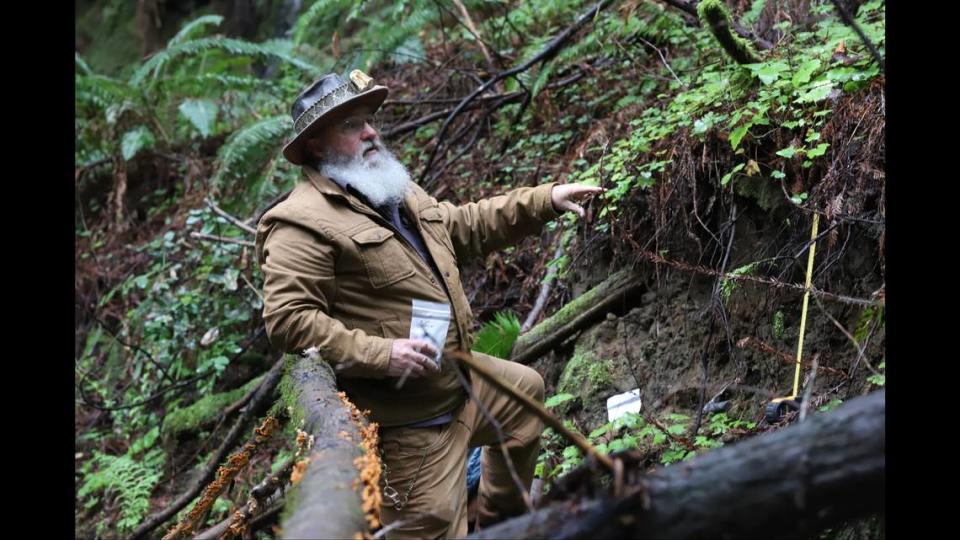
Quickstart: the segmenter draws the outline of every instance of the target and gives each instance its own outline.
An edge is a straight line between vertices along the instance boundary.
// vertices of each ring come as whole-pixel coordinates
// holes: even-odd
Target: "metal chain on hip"
[[[381,453],[380,459],[382,466],[382,476],[384,483],[384,487],[382,491],[383,496],[390,500],[396,511],[400,511],[406,505],[418,479],[427,455],[427,451],[425,450],[417,470],[401,501],[399,492],[389,484],[389,469]]]
[[[420,463],[414,476],[402,499],[398,491],[389,484],[389,469],[383,457],[381,450],[380,461],[382,465],[382,475],[384,483],[384,487],[382,491],[382,495],[391,501],[395,510],[399,512],[408,502],[424,465],[429,447],[424,450]],[[428,338],[437,343],[436,337],[432,336],[427,328],[424,328],[424,332]]]

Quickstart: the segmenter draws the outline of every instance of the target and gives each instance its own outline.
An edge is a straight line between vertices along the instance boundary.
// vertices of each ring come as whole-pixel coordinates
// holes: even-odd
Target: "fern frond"
[[[500,358],[508,358],[521,329],[521,324],[516,315],[511,312],[499,312],[494,315],[494,320],[484,324],[478,333],[472,350]]]
[[[167,44],[167,48],[189,40],[195,34],[197,30],[209,25],[214,26],[219,26],[223,20],[223,16],[217,15],[205,15],[187,23]]]
[[[293,32],[293,43],[297,45],[301,44],[309,28],[320,18],[336,9],[343,9],[352,3],[350,0],[318,0],[311,5],[302,15],[300,15],[294,25]]]
[[[265,154],[264,150],[276,148],[292,130],[292,119],[286,114],[267,118],[247,126],[233,134],[221,148],[218,154],[219,168],[212,181],[216,184],[228,176],[240,176],[246,173],[252,175],[261,162],[255,159],[257,154]]]
[[[253,57],[275,57],[296,67],[306,72],[312,77],[319,76],[320,72],[316,66],[283,52],[276,39],[265,45],[232,38],[212,37],[198,39],[175,45],[157,53],[136,70],[130,80],[130,85],[139,86],[148,75],[156,76],[165,65],[178,57],[195,55],[207,51],[219,49],[233,55]]]
[[[122,511],[122,517],[117,523],[119,529],[125,532],[132,531],[148,512],[150,495],[162,476],[160,467],[150,467],[133,459],[129,455],[115,456],[96,454],[93,461],[100,467],[97,472],[88,474],[77,494],[78,500],[102,491],[116,496]],[[162,464],[162,451],[158,449],[150,456],[145,456],[144,462],[156,462],[159,457]]]
[[[135,90],[122,81],[105,76],[96,74],[84,76],[78,74],[75,78],[75,103],[79,106],[86,104],[91,104],[98,110],[105,110],[110,106],[135,97]]]

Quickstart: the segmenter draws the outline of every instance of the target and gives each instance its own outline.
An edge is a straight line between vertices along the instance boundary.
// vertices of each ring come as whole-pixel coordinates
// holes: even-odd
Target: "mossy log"
[[[291,417],[304,419],[303,430],[315,437],[306,470],[299,482],[288,496],[281,523],[283,538],[351,538],[369,531],[363,508],[363,484],[355,461],[364,457],[365,450],[360,444],[362,434],[352,412],[338,394],[334,373],[328,363],[318,358],[303,357],[289,362],[285,380],[281,385],[282,398],[294,411]]]
[[[510,360],[525,364],[534,360],[548,351],[579,330],[601,317],[624,301],[628,295],[637,291],[641,285],[639,275],[630,269],[625,269],[615,273],[593,288],[574,300],[518,338],[514,346]]]
[[[884,510],[885,442],[885,391],[881,390],[850,401],[831,413],[817,414],[800,423],[775,432],[757,436],[645,475],[637,471],[629,471],[625,479],[624,496],[594,499],[582,504],[571,501],[554,502],[539,510],[490,527],[469,538],[651,538],[655,539],[740,538],[809,538],[827,527]]]
[[[720,0],[702,0],[696,8],[701,21],[709,29],[726,53],[739,64],[758,63],[760,59],[749,41],[736,35],[733,30],[733,19],[726,5]]]
[[[249,399],[261,383],[264,375],[259,375],[242,386],[229,391],[209,395],[203,397],[194,403],[186,407],[172,411],[167,415],[164,424],[164,436],[171,439],[184,436],[215,425],[216,421],[223,415],[235,412],[242,407],[233,407],[243,399]]]

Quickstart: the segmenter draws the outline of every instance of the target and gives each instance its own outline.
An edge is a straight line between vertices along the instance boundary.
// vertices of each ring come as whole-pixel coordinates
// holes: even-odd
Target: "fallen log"
[[[805,538],[837,523],[884,510],[885,445],[885,391],[881,390],[850,401],[834,411],[809,417],[805,422],[711,451],[699,457],[646,474],[632,470],[633,478],[626,478],[626,496],[594,499],[582,505],[574,501],[554,502],[535,512],[520,516],[480,531],[468,538],[649,538],[673,540],[703,538]]]
[[[602,316],[608,311],[624,301],[628,295],[637,291],[642,286],[638,275],[628,268],[617,272],[593,288],[566,305],[556,313],[535,326],[516,340],[510,360],[524,364],[529,363],[553,348],[567,338]]]
[[[379,510],[379,499],[374,500],[370,487],[378,482],[378,476],[361,478],[361,469],[369,462],[371,451],[362,444],[370,427],[358,424],[360,413],[338,394],[334,373],[331,367],[317,355],[290,360],[287,373],[280,386],[283,401],[294,409],[292,416],[295,422],[304,421],[303,429],[314,438],[306,470],[292,492],[286,497],[287,503],[281,525],[283,538],[352,538],[358,534],[366,534],[380,523],[371,523],[371,511],[376,516]],[[374,466],[379,472],[379,461]]]

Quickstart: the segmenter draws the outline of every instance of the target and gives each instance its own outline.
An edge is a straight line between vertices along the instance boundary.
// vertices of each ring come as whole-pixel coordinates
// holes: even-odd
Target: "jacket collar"
[[[371,214],[379,216],[379,214],[364,201],[344,188],[332,179],[323,175],[313,167],[305,165],[302,169],[311,185],[321,193],[325,195],[343,199],[355,209],[367,214]],[[404,205],[411,211],[414,216],[417,216],[419,212],[419,201],[413,189],[408,189],[404,196]]]

